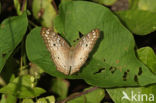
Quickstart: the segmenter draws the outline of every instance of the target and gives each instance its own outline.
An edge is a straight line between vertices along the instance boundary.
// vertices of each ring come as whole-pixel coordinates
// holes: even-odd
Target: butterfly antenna
[[[72,66],[70,66],[69,70],[68,75],[70,75]]]

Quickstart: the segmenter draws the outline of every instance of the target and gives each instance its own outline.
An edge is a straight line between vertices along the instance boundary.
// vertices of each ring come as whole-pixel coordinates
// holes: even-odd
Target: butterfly
[[[66,75],[70,75],[74,73],[79,71],[82,66],[83,65],[84,65],[89,55],[89,54],[92,50],[96,42],[100,35],[100,31],[97,29],[95,29],[90,32],[86,35],[82,37],[79,41],[76,46],[74,46],[70,47],[69,45],[61,36],[54,32],[52,28],[42,28],[41,31],[41,35],[45,43],[47,48],[49,51],[51,55],[51,57],[56,66],[56,69],[61,72],[65,74]]]

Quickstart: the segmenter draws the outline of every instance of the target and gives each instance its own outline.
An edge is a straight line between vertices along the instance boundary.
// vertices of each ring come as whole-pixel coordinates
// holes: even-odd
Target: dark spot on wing
[[[54,42],[53,46],[57,46],[56,45]]]
[[[128,71],[124,72],[123,79],[125,82],[127,80],[127,76],[128,72],[126,72]]]
[[[59,57],[58,58],[59,60]]]
[[[73,42],[76,42],[76,40],[73,40]]]
[[[134,81],[138,83],[138,78],[136,74],[134,77]]]
[[[111,66],[109,69],[111,72],[112,73],[114,73],[116,71],[116,67]]]
[[[88,45],[89,44],[86,44],[86,48]]]
[[[127,68],[127,72],[130,72],[129,68],[128,70]]]
[[[79,59],[82,60],[82,58]]]
[[[139,67],[138,75],[141,75],[142,73],[142,67]]]
[[[97,72],[93,73],[95,74],[103,72],[105,69],[106,68],[100,68]]]
[[[83,34],[79,32],[79,37],[82,38],[83,36]]]

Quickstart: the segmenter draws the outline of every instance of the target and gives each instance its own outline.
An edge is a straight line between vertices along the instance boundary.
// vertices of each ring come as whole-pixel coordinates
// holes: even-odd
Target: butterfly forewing
[[[96,30],[93,30],[89,33],[81,38],[80,40],[73,50],[73,56],[71,60],[72,61],[71,68],[72,66],[71,73],[72,74],[76,72],[79,71],[80,67],[85,63],[89,55],[89,54],[92,50],[96,42],[99,37],[100,34],[98,29],[94,29]]]
[[[52,29],[46,28],[42,28],[41,34],[48,49],[51,54],[52,59],[56,65],[57,69],[58,70],[66,74],[70,73],[69,72],[69,62],[68,64],[69,60],[69,55],[70,47],[64,39],[60,36],[54,32],[53,31]]]
[[[57,69],[58,70],[63,73],[67,75],[70,74],[72,74],[80,70],[81,66],[85,63],[87,59],[89,54],[92,50],[96,42],[99,37],[100,34],[98,29],[93,30],[89,33],[81,38],[77,45],[74,47],[70,47],[66,41],[60,36],[54,32],[53,31],[52,29],[46,28],[42,28],[41,34],[48,49],[51,54],[52,59],[56,65]]]

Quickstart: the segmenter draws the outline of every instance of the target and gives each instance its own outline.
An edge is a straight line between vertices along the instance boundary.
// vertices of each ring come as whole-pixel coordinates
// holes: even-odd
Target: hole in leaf
[[[116,71],[116,67],[112,67],[112,66],[108,69],[110,70],[112,74]]]
[[[125,72],[124,71],[123,80],[126,81],[127,79],[127,74],[129,73]]]
[[[80,38],[83,37],[83,34],[79,32],[79,36]]]
[[[3,53],[2,56],[4,59],[6,55],[6,53]]]
[[[105,62],[107,60],[104,59],[103,61]]]
[[[106,68],[100,68],[97,72],[93,73],[95,74],[103,72],[105,69]]]
[[[138,75],[141,75],[142,73],[142,67],[139,67]]]
[[[134,77],[134,81],[138,83],[138,78],[136,74]]]
[[[75,40],[72,41],[75,42],[79,40],[79,38],[78,38]]]

